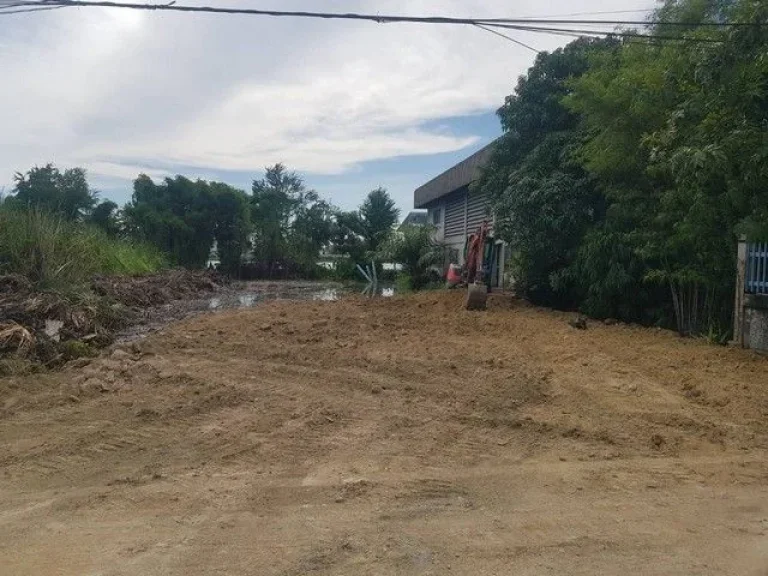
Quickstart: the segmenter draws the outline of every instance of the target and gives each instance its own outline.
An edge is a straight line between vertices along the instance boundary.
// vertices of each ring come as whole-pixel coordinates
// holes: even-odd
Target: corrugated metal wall
[[[487,194],[474,193],[470,193],[468,197],[467,214],[467,234],[471,233],[478,229],[484,220],[487,220],[490,226],[492,223],[492,218],[490,212],[490,206]]]
[[[444,238],[455,237],[465,237],[465,221],[467,196],[466,191],[459,191],[446,198],[444,221]]]
[[[489,198],[486,194],[470,193],[465,188],[451,194],[445,198],[444,228],[444,238],[451,238],[459,237],[464,238],[477,230],[484,220],[488,221],[489,227],[492,231],[493,225],[490,207]]]

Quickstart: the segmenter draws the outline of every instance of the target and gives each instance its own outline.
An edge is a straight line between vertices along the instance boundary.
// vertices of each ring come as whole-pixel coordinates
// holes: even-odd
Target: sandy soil
[[[0,380],[0,572],[4,575],[202,575],[531,574],[768,575],[768,359],[745,351],[714,347],[657,330],[595,324],[581,332],[568,326],[566,316],[495,296],[487,314],[462,311],[460,294],[427,294],[375,301],[271,303],[253,309],[210,314],[184,322],[81,366],[43,377]]]

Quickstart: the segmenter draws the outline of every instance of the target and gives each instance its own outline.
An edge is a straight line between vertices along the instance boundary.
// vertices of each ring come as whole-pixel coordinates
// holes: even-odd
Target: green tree
[[[768,143],[764,121],[768,112],[768,4],[755,0],[666,0],[652,18],[651,33],[689,38],[676,42],[634,38],[598,41],[581,39],[551,54],[541,54],[499,112],[504,131],[486,171],[475,185],[492,196],[498,234],[510,242],[515,255],[514,272],[519,286],[533,299],[564,306],[579,305],[586,313],[676,326],[686,334],[730,326],[737,234],[745,232],[756,238],[768,237]]]
[[[244,192],[222,183],[214,182],[209,185],[212,196],[212,216],[214,224],[214,236],[219,257],[221,270],[233,276],[240,276],[241,266],[250,246],[249,237],[251,230],[251,214],[249,198]]]
[[[116,237],[120,231],[120,224],[118,214],[118,206],[115,202],[108,200],[104,200],[95,206],[87,218],[88,222],[100,228],[110,237]]]
[[[380,260],[400,264],[411,288],[415,290],[422,288],[434,279],[440,280],[440,272],[431,273],[433,269],[442,267],[447,259],[448,246],[434,240],[434,228],[430,226],[404,226],[392,234],[382,244],[377,255]]]
[[[301,203],[305,189],[303,181],[295,172],[289,172],[284,165],[279,163],[266,169],[264,178],[254,181],[252,187],[252,219],[254,226],[254,256],[256,260],[265,262],[271,270],[276,262],[287,254],[289,230],[296,210]]]
[[[396,202],[391,198],[386,189],[380,187],[371,191],[359,208],[360,220],[360,231],[364,239],[367,249],[374,254],[391,233],[393,228],[397,223],[400,211],[396,208]]]
[[[213,195],[207,182],[190,180],[181,176],[166,179],[160,184],[155,184],[147,175],[140,175],[134,182],[134,190],[131,202],[125,206],[124,212],[127,226],[133,235],[144,241],[151,243],[170,256],[176,264],[192,268],[203,268],[207,260],[213,242],[216,224],[213,214]]]
[[[48,164],[42,167],[34,167],[25,173],[19,173],[15,174],[14,202],[26,207],[39,209],[63,216],[68,219],[75,220],[81,219],[92,209],[96,202],[96,193],[91,190],[87,182],[85,169],[79,168],[68,169],[63,172],[59,171],[53,164]]]
[[[337,277],[351,279],[359,277],[355,265],[367,261],[366,246],[362,230],[362,224],[359,211],[338,211],[334,214],[329,245],[333,253],[342,258],[336,260],[334,269]]]
[[[583,126],[589,136],[580,153],[586,168],[598,179],[608,201],[607,219],[602,234],[632,252],[632,261],[643,265],[623,269],[638,290],[648,290],[647,285],[666,285],[679,331],[687,333],[729,324],[735,268],[735,247],[737,231],[765,229],[768,183],[764,160],[768,154],[764,136],[767,94],[765,52],[768,41],[766,5],[755,1],[670,0],[656,13],[656,32],[668,33],[674,28],[666,22],[689,21],[686,36],[720,41],[715,43],[628,43],[593,60],[591,70],[575,82],[565,104],[583,119]],[[696,25],[710,22],[737,22],[761,25],[718,28]],[[592,233],[589,240],[602,244],[601,235]],[[598,264],[593,257],[582,262],[582,266]],[[606,269],[610,259],[596,268]],[[584,253],[597,254],[597,250],[585,249]],[[608,260],[615,252],[604,252]]]
[[[574,260],[583,235],[604,216],[604,199],[595,184],[574,156],[584,137],[579,128],[579,117],[561,103],[570,90],[570,83],[588,70],[591,54],[612,49],[614,41],[580,39],[552,53],[541,53],[527,74],[519,79],[514,94],[508,97],[498,113],[504,133],[497,142],[487,167],[474,187],[491,197],[497,223],[495,233],[510,244],[514,255],[512,263],[518,289],[536,302],[568,307],[578,304],[579,295],[568,269]]]
[[[269,277],[275,274],[277,265],[287,266],[307,274],[313,274],[321,248],[329,242],[333,231],[332,207],[313,190],[307,189],[301,177],[280,163],[266,169],[264,178],[253,181],[251,198],[254,245],[253,255],[256,262],[264,266]]]
[[[312,270],[316,265],[320,250],[329,243],[333,232],[333,209],[330,204],[323,200],[313,191],[308,191],[303,194],[301,203],[297,207],[291,224],[289,237],[290,257],[306,270]]]
[[[365,259],[366,247],[366,243],[363,234],[363,225],[359,211],[338,211],[335,215],[331,238],[331,243],[336,253],[348,256],[354,262],[359,263]]]

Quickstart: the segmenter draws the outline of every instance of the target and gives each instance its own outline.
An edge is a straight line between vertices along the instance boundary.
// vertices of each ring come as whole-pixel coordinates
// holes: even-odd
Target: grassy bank
[[[149,246],[110,237],[96,227],[68,221],[60,217],[36,210],[20,210],[0,207],[0,274],[13,274],[25,277],[37,289],[58,290],[68,292],[88,285],[93,276],[99,274],[141,274],[156,271],[164,265],[164,258],[157,250]]]
[[[98,347],[110,344],[114,330],[130,321],[131,311],[120,300],[93,288],[94,277],[106,278],[116,275],[135,275],[156,272],[165,265],[165,258],[154,248],[109,236],[98,228],[37,210],[28,210],[0,206],[0,376],[58,365],[79,356],[93,354]]]

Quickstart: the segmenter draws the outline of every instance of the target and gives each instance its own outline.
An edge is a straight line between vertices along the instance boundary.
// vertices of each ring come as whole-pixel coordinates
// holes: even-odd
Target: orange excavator
[[[486,245],[489,238],[487,222],[483,222],[478,231],[470,235],[467,240],[465,261],[468,290],[465,305],[466,310],[486,310],[488,287],[485,278]]]

